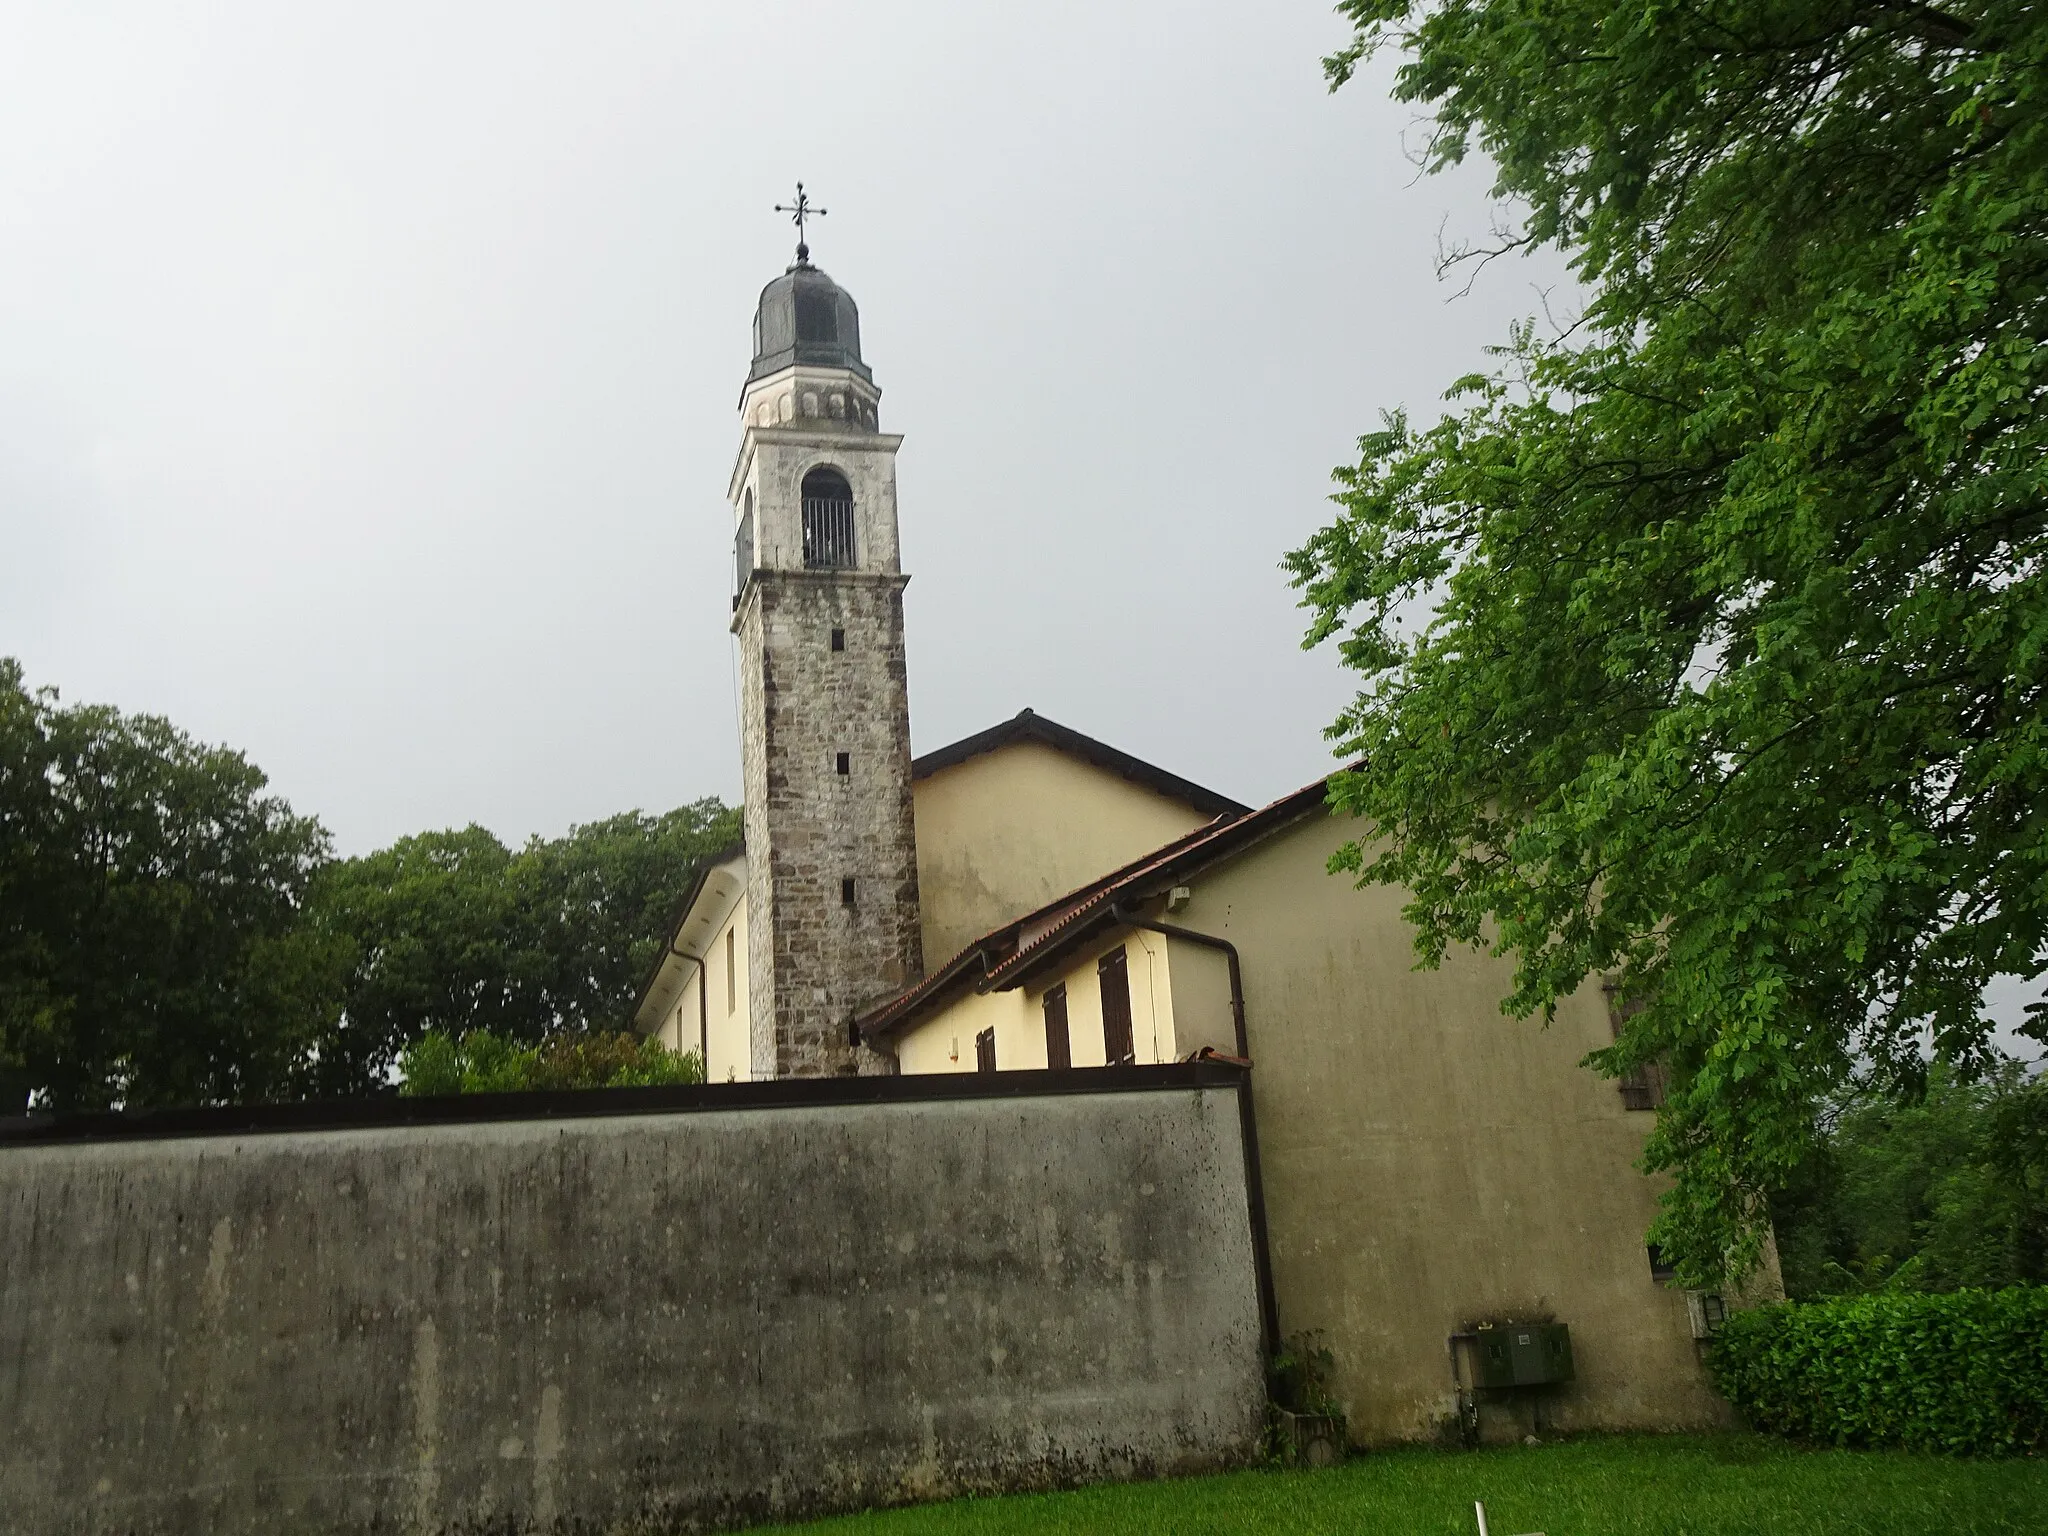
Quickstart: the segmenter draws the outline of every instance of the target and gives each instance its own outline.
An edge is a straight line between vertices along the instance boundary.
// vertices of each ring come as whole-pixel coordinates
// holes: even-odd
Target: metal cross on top
[[[808,218],[825,216],[828,211],[821,207],[813,207],[800,180],[796,185],[795,201],[790,205],[776,205],[775,211],[790,214],[798,230],[799,239],[796,254],[799,263],[808,262],[809,250],[805,240],[805,223]]]

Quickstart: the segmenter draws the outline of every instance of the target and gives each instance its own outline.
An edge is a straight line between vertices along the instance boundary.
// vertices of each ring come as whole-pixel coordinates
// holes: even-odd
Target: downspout
[[[1270,1361],[1280,1348],[1280,1336],[1250,1070],[1251,1063],[1239,956],[1236,947],[1227,939],[1143,917],[1131,909],[1112,904],[1111,915],[1116,923],[1179,939],[1223,953],[1227,962],[1236,1049],[1246,1068],[1237,1090],[1250,1222],[1265,1358]]]

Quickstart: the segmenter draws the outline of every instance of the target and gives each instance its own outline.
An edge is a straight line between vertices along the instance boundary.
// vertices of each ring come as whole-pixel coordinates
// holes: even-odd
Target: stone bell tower
[[[740,402],[743,434],[729,490],[736,525],[734,618],[740,663],[752,1072],[756,1079],[889,1070],[886,1061],[852,1042],[850,1021],[859,1010],[917,980],[921,965],[902,594],[894,460],[902,438],[878,430],[879,392],[861,355],[857,309],[851,296],[813,265],[800,242],[795,263],[761,292],[754,323],[754,359]]]

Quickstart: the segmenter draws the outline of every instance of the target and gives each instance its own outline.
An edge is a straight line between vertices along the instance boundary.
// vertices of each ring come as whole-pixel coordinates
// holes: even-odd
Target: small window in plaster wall
[[[841,887],[842,904],[849,907],[855,905],[855,882],[853,878],[847,877],[842,880]]]
[[[726,933],[725,954],[726,988],[726,1012],[728,1017],[736,1011],[737,1003],[736,936],[734,928],[728,928]]]
[[[1043,1002],[1047,1063],[1049,1069],[1062,1070],[1071,1068],[1071,1051],[1068,1027],[1067,998],[1065,984],[1057,984],[1044,994]]]
[[[976,1072],[992,1073],[997,1069],[995,1030],[991,1027],[976,1034]]]
[[[1624,1109],[1634,1111],[1652,1111],[1664,1105],[1666,1091],[1666,1070],[1661,1062],[1640,1065],[1626,1072],[1617,1082]],[[1603,983],[1613,1037],[1619,1039],[1628,1021],[1643,1011],[1647,1004],[1640,998],[1622,999],[1615,983]]]
[[[836,773],[841,776],[850,776],[850,752],[839,752],[836,756]]]
[[[1101,998],[1106,1063],[1110,1065],[1135,1065],[1135,1055],[1126,949],[1120,947],[1101,957],[1097,964]]]

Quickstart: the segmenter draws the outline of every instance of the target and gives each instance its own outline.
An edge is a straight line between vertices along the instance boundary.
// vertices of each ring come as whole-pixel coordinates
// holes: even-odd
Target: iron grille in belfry
[[[802,503],[803,547],[804,564],[808,568],[850,568],[856,564],[854,505],[850,499],[805,498]]]

